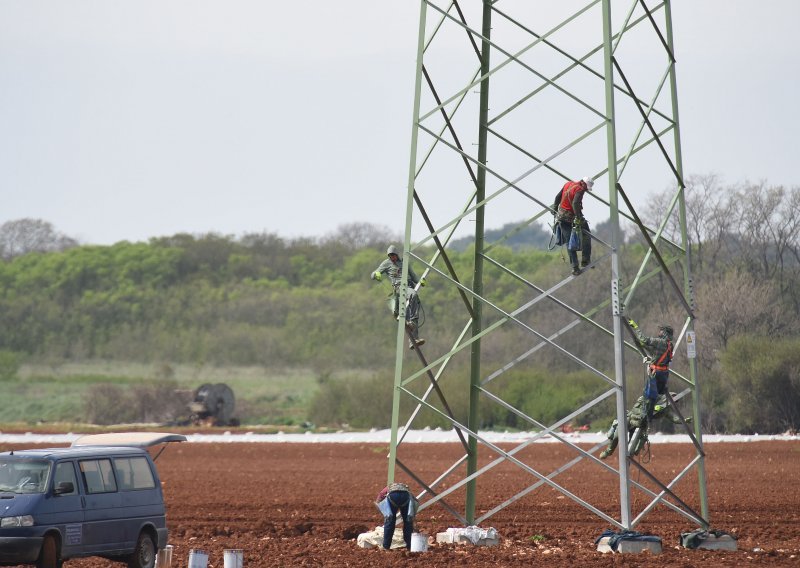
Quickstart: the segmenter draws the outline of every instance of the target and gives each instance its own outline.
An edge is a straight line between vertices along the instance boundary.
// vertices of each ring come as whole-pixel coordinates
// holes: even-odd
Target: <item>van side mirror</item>
[[[54,491],[54,495],[68,494],[74,492],[74,484],[70,481],[62,481],[55,487]]]

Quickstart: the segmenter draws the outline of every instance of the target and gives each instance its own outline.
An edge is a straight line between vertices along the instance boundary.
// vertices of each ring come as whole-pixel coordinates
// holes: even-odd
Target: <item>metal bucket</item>
[[[428,539],[427,535],[419,533],[413,533],[411,536],[411,543],[410,552],[423,552],[427,551],[428,545]]]
[[[189,553],[188,568],[207,568],[208,560],[208,555],[205,551],[198,549],[191,549]]]
[[[224,568],[243,568],[243,550],[239,549],[225,549],[224,552],[223,563],[224,561]]]

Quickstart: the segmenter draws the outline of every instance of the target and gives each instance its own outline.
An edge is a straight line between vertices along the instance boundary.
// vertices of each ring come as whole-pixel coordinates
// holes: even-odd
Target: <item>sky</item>
[[[27,217],[51,222],[56,230],[85,244],[110,244],[188,232],[233,235],[266,231],[286,238],[329,235],[345,223],[370,222],[401,234],[405,225],[406,190],[409,164],[419,7],[419,1],[225,0],[0,0],[0,223]],[[796,136],[800,129],[800,42],[797,38],[800,4],[797,0],[675,0],[673,14],[684,170],[688,174],[718,174],[726,182],[762,181],[787,186],[800,185]],[[669,178],[655,179],[654,186],[667,186]]]

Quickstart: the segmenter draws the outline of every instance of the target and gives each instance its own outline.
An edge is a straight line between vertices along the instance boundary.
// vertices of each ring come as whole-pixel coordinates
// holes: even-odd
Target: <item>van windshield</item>
[[[50,462],[45,460],[20,459],[7,457],[0,457],[0,491],[4,492],[25,493],[44,493],[46,489],[50,471]]]

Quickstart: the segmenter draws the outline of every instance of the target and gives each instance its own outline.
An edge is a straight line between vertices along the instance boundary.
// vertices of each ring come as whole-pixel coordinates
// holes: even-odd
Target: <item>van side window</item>
[[[99,459],[97,460],[85,460],[80,462],[80,467],[87,493],[97,493],[114,492],[117,488],[110,459]]]
[[[151,489],[155,487],[155,481],[148,463],[146,457],[136,457],[132,458],[115,458],[114,463],[119,481],[119,486],[121,490],[128,490]]]
[[[73,462],[61,462],[56,465],[53,488],[58,487],[59,484],[63,482],[71,482],[73,485],[73,491],[69,493],[64,493],[61,495],[74,495],[78,493],[78,487]]]

